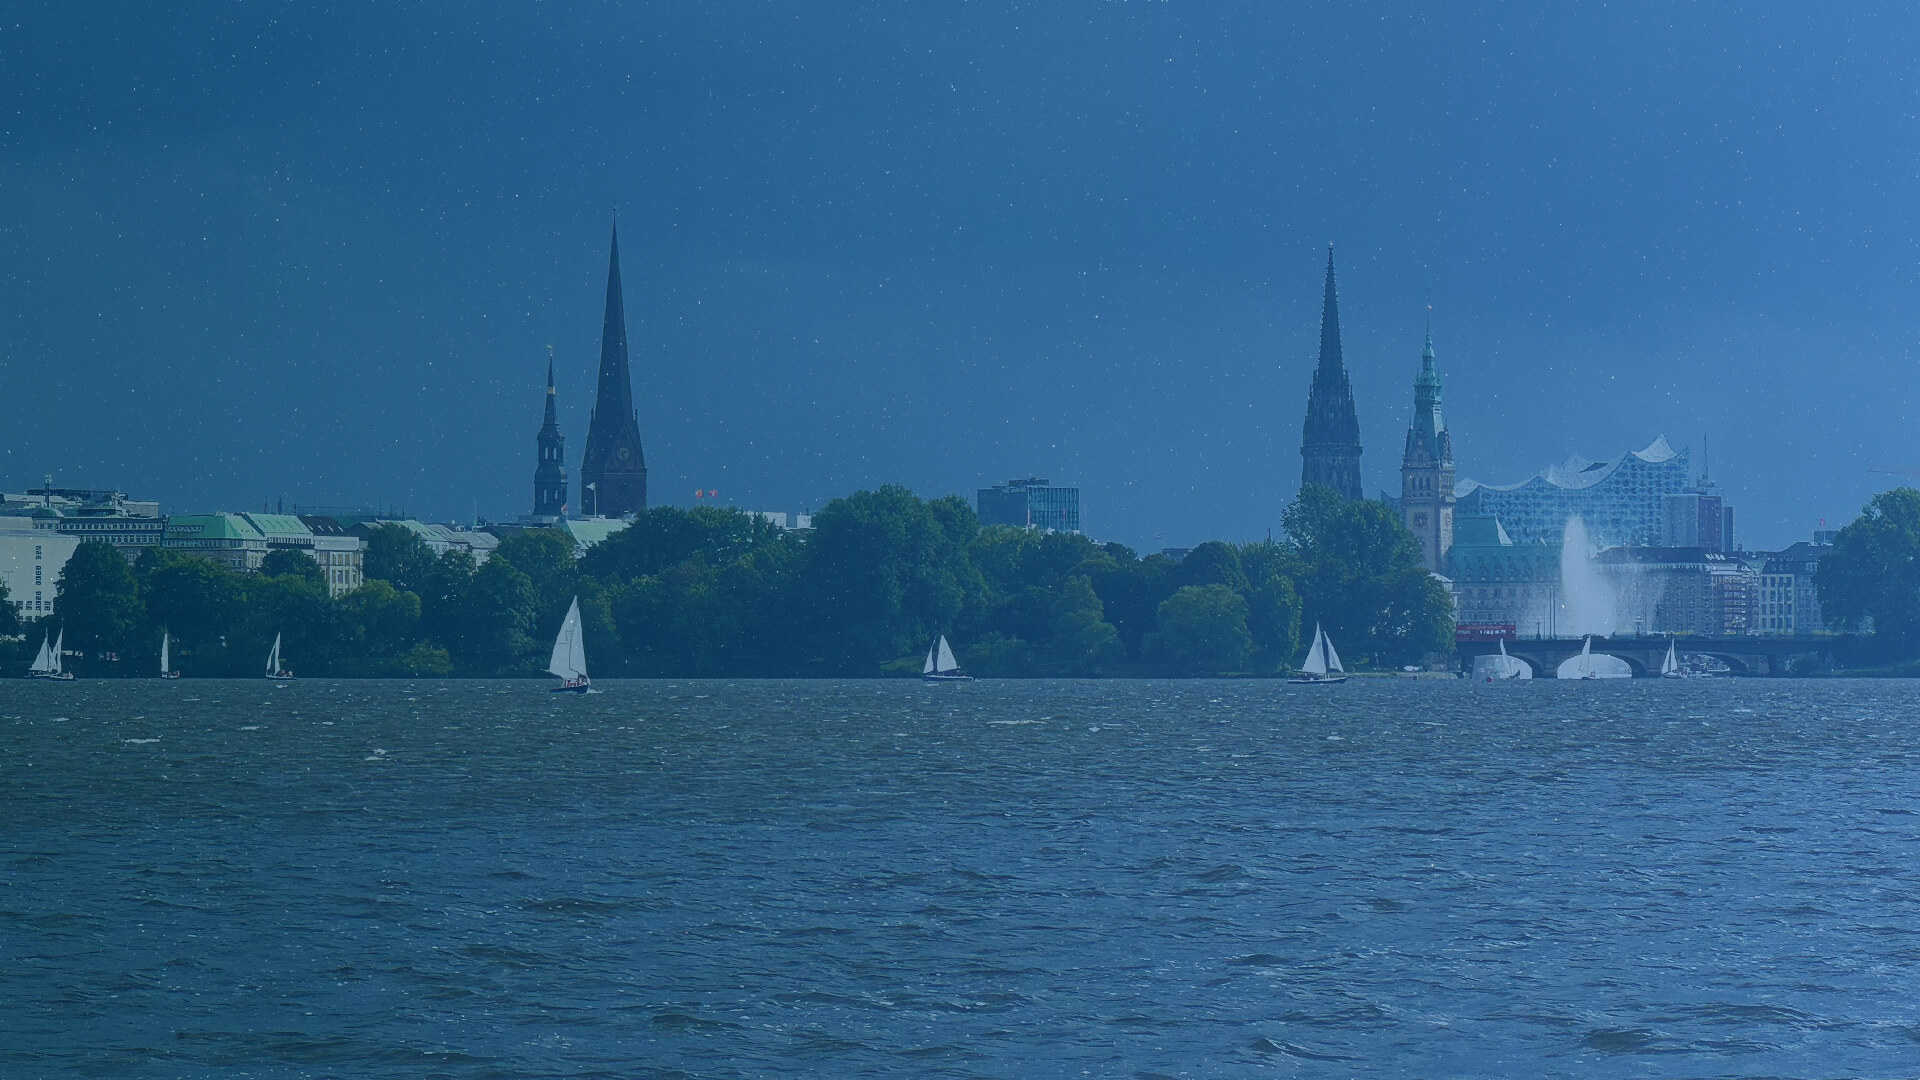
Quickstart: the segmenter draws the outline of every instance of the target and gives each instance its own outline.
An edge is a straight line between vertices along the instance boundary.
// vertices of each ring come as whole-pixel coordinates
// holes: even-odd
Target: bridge
[[[1620,635],[1592,638],[1591,653],[1615,656],[1627,664],[1634,677],[1657,676],[1671,639],[1682,656],[1698,653],[1725,662],[1734,674],[1760,676],[1785,672],[1783,661],[1792,656],[1815,654],[1830,658],[1839,639],[1832,636],[1751,635],[1731,637],[1644,635]],[[1554,678],[1561,663],[1581,654],[1584,637],[1508,640],[1507,654],[1529,665],[1535,678]],[[1500,646],[1496,640],[1458,641],[1456,647],[1465,669],[1471,671],[1474,657],[1498,653]]]

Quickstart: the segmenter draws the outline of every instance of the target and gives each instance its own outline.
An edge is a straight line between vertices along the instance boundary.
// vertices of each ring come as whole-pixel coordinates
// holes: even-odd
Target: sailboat
[[[959,681],[972,681],[973,677],[963,671],[957,661],[944,635],[940,635],[935,643],[931,645],[923,667],[923,680],[930,682]]]
[[[1486,681],[1491,682],[1498,680],[1531,679],[1531,671],[1525,663],[1510,656],[1505,650],[1504,639],[1499,639],[1499,655],[1480,658],[1486,661]]]
[[[163,640],[160,655],[160,679],[175,679],[180,678],[180,672],[171,669],[170,660],[170,632],[163,630]]]
[[[1669,649],[1661,664],[1660,675],[1664,678],[1686,678],[1688,674],[1681,669],[1677,659],[1676,642],[1670,637]]]
[[[1602,677],[1593,668],[1591,660],[1591,634],[1583,639],[1583,647],[1579,659],[1578,671],[1580,679],[1598,679]]]
[[[63,627],[57,639],[51,640],[51,632],[43,639],[43,643],[26,677],[67,681],[75,679],[73,673],[63,671],[62,660],[64,637]]]
[[[1330,639],[1316,622],[1315,638],[1301,668],[1301,674],[1289,679],[1290,684],[1327,684],[1344,683],[1348,678]]]
[[[277,632],[276,637],[267,661],[265,675],[267,679],[283,682],[294,680],[293,672],[284,668],[281,653],[281,634]]]
[[[551,692],[593,693],[586,668],[583,632],[577,597],[575,597],[557,635],[548,670],[563,681],[560,686],[551,688]]]

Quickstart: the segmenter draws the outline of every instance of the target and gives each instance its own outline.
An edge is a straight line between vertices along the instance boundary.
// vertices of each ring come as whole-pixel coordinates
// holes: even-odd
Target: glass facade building
[[[1047,478],[1013,479],[994,487],[978,489],[976,507],[982,524],[1076,533],[1080,531],[1079,490],[1077,486],[1054,486]]]
[[[1619,545],[1658,546],[1664,544],[1669,497],[1685,493],[1691,485],[1689,451],[1674,451],[1662,436],[1644,450],[1624,454],[1611,461],[1596,461],[1574,456],[1517,484],[1502,486],[1463,480],[1456,487],[1456,517],[1481,516],[1497,518],[1515,544],[1559,544],[1568,520],[1576,515],[1584,521],[1591,541],[1600,549]]]

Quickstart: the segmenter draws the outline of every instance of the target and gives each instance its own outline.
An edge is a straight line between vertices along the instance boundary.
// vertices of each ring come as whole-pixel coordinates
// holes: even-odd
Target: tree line
[[[45,629],[63,629],[82,676],[153,674],[163,631],[171,635],[174,666],[190,676],[258,675],[276,633],[295,673],[313,676],[510,676],[542,672],[553,636],[573,597],[581,602],[590,670],[597,676],[868,676],[915,673],[933,636],[946,633],[970,672],[991,676],[1275,674],[1293,668],[1316,622],[1328,629],[1350,664],[1392,667],[1451,650],[1451,603],[1441,583],[1422,568],[1417,542],[1385,504],[1348,501],[1312,487],[1284,512],[1282,539],[1252,543],[1206,542],[1178,560],[1080,536],[983,525],[960,496],[925,500],[896,485],[836,499],[813,516],[812,530],[789,533],[740,510],[653,508],[583,555],[561,530],[511,531],[484,565],[457,549],[436,556],[418,536],[397,524],[371,529],[362,587],[332,599],[319,565],[298,551],[271,551],[257,574],[239,574],[185,550],[152,548],[131,565],[105,542],[81,543],[60,575],[52,615],[22,627],[0,602],[0,631],[13,635],[14,669],[24,669]]]

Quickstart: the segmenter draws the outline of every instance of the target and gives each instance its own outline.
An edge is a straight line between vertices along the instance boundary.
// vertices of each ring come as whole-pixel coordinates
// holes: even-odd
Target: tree
[[[689,511],[673,507],[654,507],[637,515],[630,524],[588,550],[579,563],[581,572],[605,582],[622,582],[657,574],[701,554],[711,566],[723,566],[761,547],[784,542],[784,533],[767,521],[736,509],[702,506]]]
[[[950,629],[976,577],[965,555],[964,521],[947,510],[940,515],[905,488],[889,485],[834,500],[813,517],[814,529],[806,547],[805,585],[817,619],[819,660],[825,670],[861,674],[875,672],[881,663],[923,650],[934,635]]]
[[[274,577],[293,576],[324,586],[327,576],[316,560],[304,552],[290,549],[278,549],[269,552],[263,560],[258,572],[261,577]]]
[[[406,653],[416,642],[421,613],[421,601],[415,593],[399,591],[388,581],[373,579],[338,600],[342,634],[349,652],[375,670],[381,669],[387,662]]]
[[[0,580],[0,637],[9,637],[18,635],[21,631],[18,615],[10,598],[8,586],[4,580]]]
[[[323,577],[289,573],[278,576],[253,576],[244,582],[243,600],[246,608],[248,634],[244,642],[229,641],[239,653],[230,657],[230,668],[241,674],[266,659],[269,643],[280,637],[288,666],[310,674],[328,674],[341,651],[342,637],[339,617]]]
[[[1064,674],[1095,675],[1106,673],[1126,658],[1116,628],[1104,620],[1102,605],[1088,577],[1078,576],[1071,579],[1059,591],[1051,611],[1049,653],[1054,666]]]
[[[1823,618],[1853,631],[1869,630],[1891,648],[1905,651],[1920,643],[1920,489],[1901,487],[1875,495],[1863,509],[1861,516],[1837,532],[1831,549],[1821,557],[1815,576]]]
[[[390,582],[399,590],[419,593],[435,559],[433,552],[423,539],[404,525],[390,522],[371,526],[367,529],[363,571],[365,578]]]
[[[1158,628],[1147,639],[1148,654],[1178,673],[1217,673],[1236,670],[1254,647],[1248,628],[1248,604],[1239,594],[1223,584],[1183,586],[1159,606],[1157,617]]]
[[[471,576],[461,609],[460,632],[456,642],[447,642],[457,665],[479,675],[529,671],[539,650],[531,636],[539,597],[529,576],[506,562],[490,559]]]
[[[1318,622],[1336,640],[1344,654],[1386,666],[1420,660],[1427,653],[1451,650],[1451,599],[1436,578],[1425,570],[1418,542],[1391,509],[1380,502],[1346,500],[1325,487],[1310,484],[1287,510],[1282,521],[1301,568],[1295,583],[1303,603],[1302,625]]]
[[[141,614],[137,582],[128,561],[109,543],[91,540],[80,543],[63,568],[57,587],[54,615],[64,630],[69,649],[96,657],[99,652],[123,653],[130,649]]]
[[[208,674],[230,670],[225,654],[225,639],[243,620],[239,577],[204,557],[179,549],[155,547],[143,551],[135,566],[148,629],[145,637],[157,648],[160,633],[171,634],[175,664],[188,673]]]

